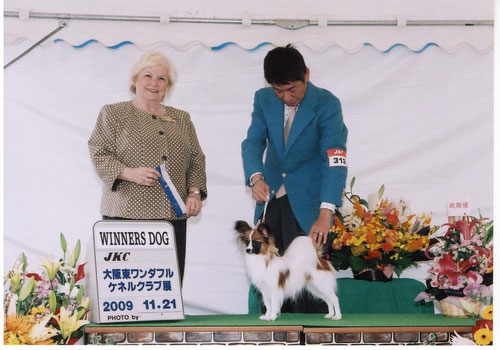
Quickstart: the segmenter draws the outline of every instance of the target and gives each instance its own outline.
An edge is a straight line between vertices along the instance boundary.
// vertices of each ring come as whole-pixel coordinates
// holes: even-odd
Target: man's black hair
[[[284,47],[278,47],[268,52],[264,60],[264,73],[266,81],[270,84],[284,85],[294,81],[305,81],[305,76],[307,69],[303,58],[299,51],[291,44],[289,44]]]

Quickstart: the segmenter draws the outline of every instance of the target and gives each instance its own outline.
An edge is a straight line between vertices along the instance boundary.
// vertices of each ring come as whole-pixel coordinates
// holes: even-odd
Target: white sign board
[[[448,204],[448,216],[451,217],[456,217],[469,216],[470,214],[470,205],[468,200],[461,199],[463,200],[460,200],[450,201]]]
[[[184,319],[184,314],[174,231],[173,226],[165,221],[106,220],[95,223],[93,231],[93,257],[91,261],[93,266],[89,266],[89,273],[91,301],[91,321],[98,323],[129,322]]]

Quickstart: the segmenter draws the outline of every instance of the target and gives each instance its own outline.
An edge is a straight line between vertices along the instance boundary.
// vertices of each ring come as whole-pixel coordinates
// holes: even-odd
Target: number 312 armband
[[[334,149],[328,149],[327,152],[329,167],[347,167],[347,164],[346,151],[342,149],[338,148]]]

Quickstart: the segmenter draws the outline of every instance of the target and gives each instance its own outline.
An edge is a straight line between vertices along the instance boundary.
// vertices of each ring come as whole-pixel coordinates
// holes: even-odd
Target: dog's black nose
[[[250,248],[246,248],[246,252],[249,253],[251,253],[251,249]]]

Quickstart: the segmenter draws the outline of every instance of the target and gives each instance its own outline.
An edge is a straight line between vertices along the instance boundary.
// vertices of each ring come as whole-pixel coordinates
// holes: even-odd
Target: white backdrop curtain
[[[333,92],[342,102],[344,119],[349,131],[348,147],[349,169],[348,181],[356,176],[355,191],[364,197],[384,184],[388,198],[408,200],[413,211],[432,213],[434,225],[447,222],[447,201],[466,198],[470,201],[473,213],[491,217],[493,208],[493,51],[482,52],[467,45],[448,54],[437,46],[430,46],[417,54],[399,45],[385,54],[370,46],[363,47],[353,55],[334,45],[318,52],[301,43],[296,46],[303,54],[310,69],[312,82]],[[4,264],[7,269],[19,253],[26,252],[32,266],[38,266],[38,258],[58,253],[60,231],[73,243],[80,238],[83,248],[88,244],[94,222],[100,219],[99,208],[101,185],[88,156],[87,143],[101,105],[130,99],[128,81],[130,68],[145,48],[129,45],[113,50],[96,43],[77,49],[62,41],[40,47],[5,70],[4,163],[5,189],[4,200]],[[254,92],[265,85],[262,67],[263,57],[274,46],[266,45],[255,51],[248,51],[234,44],[216,52],[199,43],[183,50],[167,45],[155,46],[173,60],[178,70],[179,81],[167,103],[190,113],[207,159],[208,197],[200,217],[189,220],[184,298],[187,314],[224,313],[247,313],[248,281],[232,228],[235,221],[240,219],[252,221],[254,204],[249,191],[244,185],[240,146],[249,124]],[[19,52],[29,45],[23,40],[5,44],[6,56]],[[403,275],[424,280],[426,266]],[[350,272],[343,272],[340,276],[351,276]]]

